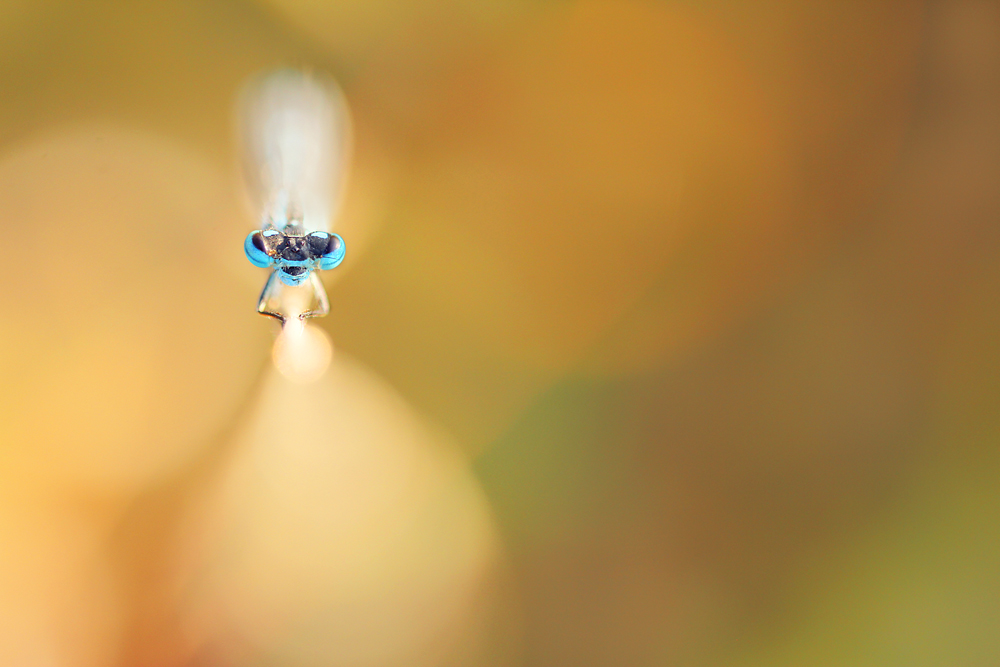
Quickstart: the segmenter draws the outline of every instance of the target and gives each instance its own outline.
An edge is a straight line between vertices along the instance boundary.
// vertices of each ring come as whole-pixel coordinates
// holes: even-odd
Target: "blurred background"
[[[543,666],[1000,665],[1000,226],[1000,5],[985,0],[833,2],[829,0],[449,0],[435,4],[404,0],[178,0],[171,2],[4,0],[0,5],[0,198],[4,295],[0,331],[0,664],[30,667]],[[233,103],[247,76],[285,65],[328,71],[341,82],[353,113],[356,146],[338,230],[350,248],[344,265],[324,276],[333,312],[321,323],[336,345],[330,372],[312,384],[293,384],[271,369],[272,324],[254,312],[264,273],[245,262],[241,243],[257,219],[244,203]]]

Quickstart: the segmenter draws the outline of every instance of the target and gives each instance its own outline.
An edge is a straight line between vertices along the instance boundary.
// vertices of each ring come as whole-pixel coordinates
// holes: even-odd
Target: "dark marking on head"
[[[287,261],[301,261],[309,259],[307,245],[305,237],[283,235],[281,240],[277,247],[277,253],[280,259]]]
[[[251,237],[253,246],[258,250],[262,252],[267,253],[262,235],[260,232],[256,232]]]
[[[330,235],[329,244],[325,254],[330,254],[335,252],[339,250],[342,244],[340,237]]]
[[[311,258],[317,258],[323,256],[326,252],[332,237],[324,232],[314,232],[307,237],[308,241],[308,251]]]

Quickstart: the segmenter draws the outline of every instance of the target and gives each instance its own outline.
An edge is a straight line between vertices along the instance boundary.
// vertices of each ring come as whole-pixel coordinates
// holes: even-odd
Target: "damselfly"
[[[345,253],[344,240],[330,229],[342,185],[349,145],[349,118],[343,96],[334,82],[328,78],[295,70],[283,70],[262,77],[249,86],[244,94],[241,113],[245,173],[251,197],[260,212],[260,228],[246,236],[244,248],[247,259],[256,266],[271,270],[258,302],[258,312],[284,322],[288,317],[306,318],[327,315],[329,306],[325,291],[315,271],[332,269],[343,261]],[[303,296],[301,288],[312,292]]]

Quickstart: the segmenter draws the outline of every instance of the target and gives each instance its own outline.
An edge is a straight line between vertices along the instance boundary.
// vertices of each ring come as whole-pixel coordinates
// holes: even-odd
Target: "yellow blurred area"
[[[240,426],[218,476],[181,520],[179,554],[173,580],[162,586],[168,607],[188,609],[177,629],[184,650],[211,655],[211,664],[225,664],[261,654],[289,664],[326,664],[332,659],[358,665],[435,664],[450,652],[481,652],[482,615],[503,600],[488,578],[499,557],[485,500],[455,447],[422,425],[419,418],[393,391],[341,354],[329,375],[315,384],[297,385],[272,372],[267,374],[251,410],[257,416]],[[163,619],[153,618],[147,631],[160,632]],[[157,655],[138,655],[137,665],[157,660]]]
[[[1000,10],[991,2],[647,0],[394,1],[190,0],[155,4],[108,0],[5,0],[0,6],[0,275],[5,288],[0,343],[0,664],[33,667],[476,666],[989,665],[998,663],[1000,412],[1000,233]],[[356,141],[337,231],[349,246],[344,264],[325,276],[330,317],[282,334],[254,311],[265,276],[242,258],[242,241],[257,219],[241,182],[233,105],[248,76],[287,66],[327,71],[341,83],[351,109]]]
[[[95,123],[56,128],[9,147],[0,163],[0,192],[6,216],[8,294],[2,331],[4,450],[10,465],[43,478],[59,478],[65,484],[95,485],[106,493],[133,493],[186,460],[230,420],[245,397],[262,362],[252,360],[267,334],[226,294],[239,284],[239,274],[220,260],[217,248],[225,221],[237,226],[242,212],[231,204],[225,175],[197,152],[142,130]],[[219,354],[219,331],[226,331],[225,354]],[[232,327],[240,319],[250,326]],[[176,320],[189,322],[176,329]]]

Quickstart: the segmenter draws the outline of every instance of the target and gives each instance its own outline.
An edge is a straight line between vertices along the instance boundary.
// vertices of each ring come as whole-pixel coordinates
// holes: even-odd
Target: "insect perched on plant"
[[[243,97],[241,113],[245,170],[249,190],[260,213],[260,228],[246,236],[244,252],[253,265],[271,270],[258,302],[258,312],[284,322],[288,317],[306,318],[326,315],[329,311],[327,295],[315,271],[332,269],[343,261],[345,254],[344,240],[329,230],[343,181],[349,142],[349,119],[343,95],[333,81],[325,77],[295,70],[281,70],[258,79],[248,87]],[[300,286],[311,289],[307,298],[292,298],[289,289]]]

